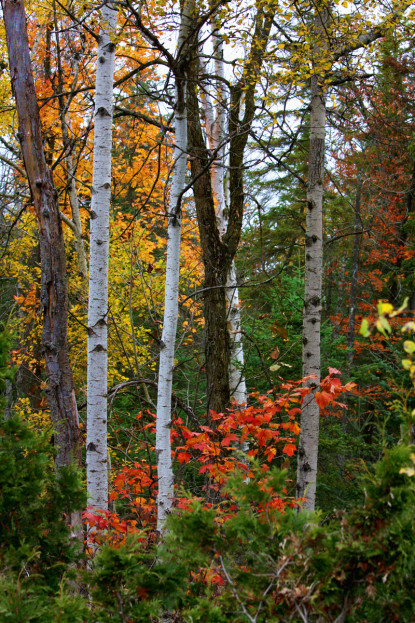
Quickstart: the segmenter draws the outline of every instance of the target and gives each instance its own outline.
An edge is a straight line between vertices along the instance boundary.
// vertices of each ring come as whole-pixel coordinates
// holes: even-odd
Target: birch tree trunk
[[[187,48],[191,33],[192,19],[194,8],[194,0],[187,0],[183,9],[179,37],[177,47],[175,76],[176,88],[175,117],[175,136],[174,159],[168,213],[167,259],[165,283],[165,302],[158,379],[156,434],[156,444],[158,487],[157,505],[158,509],[157,526],[159,533],[163,532],[166,518],[172,506],[174,478],[171,457],[171,404],[176,334],[177,330],[180,264],[181,227],[182,220],[181,194],[185,185],[185,178],[187,166],[187,108],[186,101],[187,83]]]
[[[115,51],[113,40],[115,33],[117,14],[111,2],[102,5],[100,33],[98,42],[95,98],[95,117],[93,175],[90,220],[90,257],[87,349],[88,353],[87,388],[87,441],[86,456],[88,503],[95,509],[108,509],[107,433],[107,334],[108,288],[109,222],[109,213],[111,194],[111,164],[113,99],[113,82]]]
[[[54,442],[57,449],[55,464],[57,470],[72,463],[81,465],[81,443],[77,408],[70,365],[67,335],[67,322],[68,310],[66,260],[63,234],[56,190],[54,186],[51,172],[47,165],[42,140],[40,119],[31,67],[24,6],[23,0],[6,0],[3,5],[12,87],[15,99],[19,125],[19,137],[24,163],[39,226],[39,240],[41,271],[41,287],[40,300],[43,318],[42,346],[46,362],[47,386],[46,392],[54,429]]]
[[[323,221],[323,186],[325,147],[326,97],[324,79],[324,70],[319,70],[327,50],[326,32],[327,14],[327,4],[319,2],[316,6],[317,15],[315,19],[314,72],[311,78],[310,147],[308,169],[308,179],[305,246],[305,288],[303,318],[303,376],[313,375],[315,377],[307,382],[314,391],[320,382],[321,353],[320,344],[323,255],[322,225]],[[304,400],[301,416],[301,429],[299,441],[297,477],[297,497],[306,497],[304,509],[315,510],[319,433],[319,409],[312,391]]]

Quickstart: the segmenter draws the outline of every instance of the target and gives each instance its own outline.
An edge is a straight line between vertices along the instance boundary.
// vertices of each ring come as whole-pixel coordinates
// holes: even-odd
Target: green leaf
[[[368,337],[370,336],[369,323],[367,319],[365,317],[362,321],[362,323],[359,332],[363,337]]]

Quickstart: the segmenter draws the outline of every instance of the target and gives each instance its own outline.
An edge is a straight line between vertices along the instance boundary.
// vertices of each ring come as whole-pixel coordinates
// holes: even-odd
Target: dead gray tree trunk
[[[70,364],[67,334],[67,318],[68,314],[66,261],[61,219],[51,172],[47,166],[42,141],[40,119],[31,67],[24,5],[22,0],[6,0],[3,6],[12,88],[15,99],[19,125],[19,140],[39,227],[40,258],[41,264],[41,292],[40,299],[43,316],[43,326],[42,345],[46,364],[47,384],[46,392],[55,431],[54,442],[57,449],[55,464],[57,469],[72,463],[81,464],[81,442],[76,401]]]

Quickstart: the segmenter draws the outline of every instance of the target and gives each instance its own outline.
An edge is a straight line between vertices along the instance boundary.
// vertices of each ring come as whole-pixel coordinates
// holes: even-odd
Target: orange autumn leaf
[[[293,455],[296,450],[296,445],[292,443],[289,443],[284,446],[283,450],[282,450],[284,454],[286,454],[291,457]]]

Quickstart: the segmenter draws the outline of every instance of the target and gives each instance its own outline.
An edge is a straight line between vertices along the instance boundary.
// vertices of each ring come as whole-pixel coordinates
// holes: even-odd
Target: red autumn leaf
[[[210,428],[206,426],[202,426],[202,424],[199,428],[205,432],[215,434],[213,430]]]
[[[271,447],[266,450],[265,454],[267,458],[268,462],[269,462],[273,459],[276,454],[276,449],[273,447]]]
[[[333,375],[337,375],[335,374],[341,375],[341,371],[335,368],[329,367],[328,371],[330,376]]]
[[[187,427],[184,426],[180,428],[182,434],[185,439],[189,439],[193,437],[193,436],[197,434],[189,430]]]
[[[315,398],[316,402],[320,409],[324,409],[328,404],[332,402],[332,398],[330,394],[325,391],[321,391],[323,392],[316,392],[315,394]]]
[[[330,385],[329,383],[330,389],[330,391],[333,393],[337,393],[335,392],[341,390],[341,380],[337,378],[333,378],[331,381]]]
[[[296,435],[298,435],[300,433],[300,429],[301,430],[299,426],[296,422],[292,422],[290,425],[290,430]]]
[[[179,452],[176,458],[179,463],[187,463],[191,458],[191,454],[187,452]]]
[[[229,434],[222,440],[221,445],[223,447],[229,447],[232,441],[236,441],[238,440],[238,436],[235,434]]]
[[[274,347],[276,348],[270,353],[270,357],[275,360],[279,358],[280,352],[278,347]]]
[[[286,454],[291,457],[294,453],[296,450],[296,445],[292,443],[289,443],[285,445],[282,451]]]

